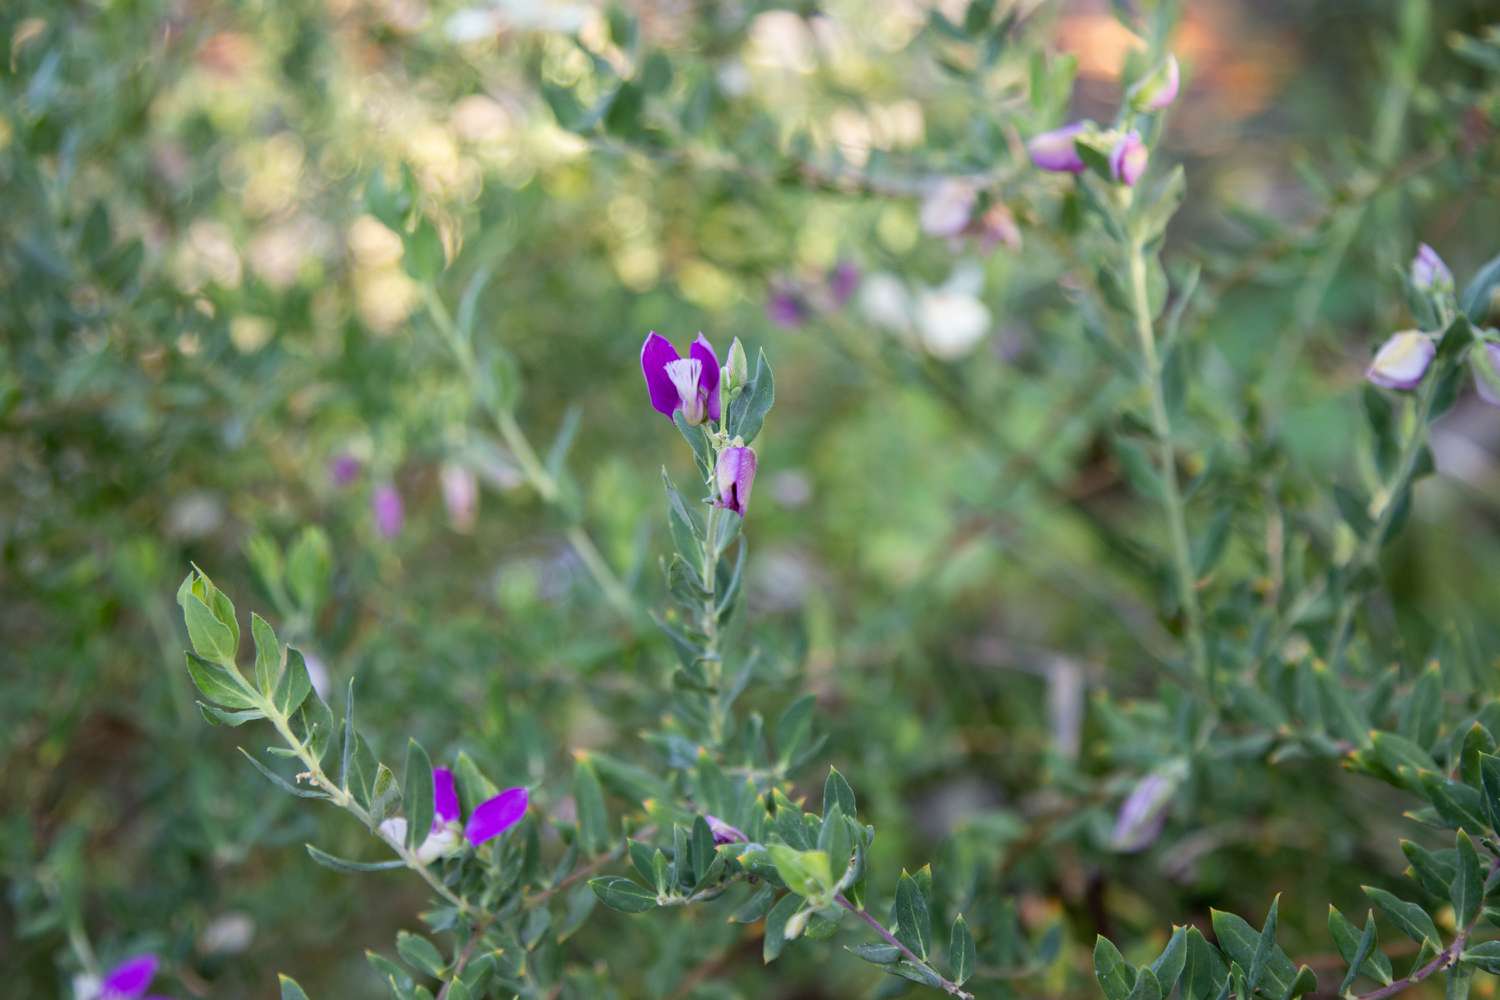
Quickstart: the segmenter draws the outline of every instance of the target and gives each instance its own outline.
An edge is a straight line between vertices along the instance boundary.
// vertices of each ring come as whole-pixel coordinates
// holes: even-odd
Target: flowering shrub
[[[1493,483],[1500,399],[1500,261],[1494,241],[1500,38],[1474,8],[1405,1],[1335,28],[1249,5],[963,3],[870,5],[294,4],[281,11],[144,2],[67,12],[26,0],[0,13],[0,171],[13,195],[0,229],[0,387],[5,633],[23,656],[7,681],[3,946],[16,995],[394,997],[1061,996],[1201,1000],[1492,994],[1500,966],[1500,704],[1495,698]],[[1316,58],[1288,58],[1296,27],[1312,35]],[[1348,117],[1370,105],[1369,140]]]

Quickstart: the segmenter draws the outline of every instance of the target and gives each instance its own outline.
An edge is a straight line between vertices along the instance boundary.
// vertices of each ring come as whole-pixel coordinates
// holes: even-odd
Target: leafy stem
[[[961,1000],[973,1000],[973,994],[965,990],[958,984],[945,977],[903,943],[872,914],[867,910],[857,906],[841,893],[833,899],[837,905],[852,913],[866,924],[889,945],[897,949],[907,961],[931,976],[936,985],[946,993]]]
[[[1143,381],[1149,394],[1152,431],[1158,447],[1161,483],[1160,490],[1170,538],[1174,574],[1179,601],[1184,613],[1186,638],[1194,674],[1206,678],[1212,691],[1215,684],[1215,675],[1207,656],[1183,501],[1177,480],[1176,462],[1170,420],[1166,405],[1162,363],[1158,351],[1148,292],[1145,250],[1139,238],[1131,238],[1127,246],[1127,261],[1130,280],[1132,315],[1143,363]]]

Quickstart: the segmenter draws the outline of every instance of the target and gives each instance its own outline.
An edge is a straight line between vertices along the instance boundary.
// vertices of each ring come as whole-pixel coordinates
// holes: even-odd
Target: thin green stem
[[[1404,442],[1392,479],[1383,489],[1381,508],[1371,528],[1338,572],[1344,583],[1328,650],[1327,663],[1337,669],[1343,657],[1359,601],[1357,592],[1349,585],[1352,576],[1374,565],[1394,516],[1408,494],[1427,439],[1427,429],[1438,380],[1436,373],[1430,373],[1423,382],[1413,406],[1413,425]]]
[[[548,470],[510,409],[493,401],[488,401],[486,407],[504,443],[514,456],[525,477],[542,501],[563,513],[568,520],[565,537],[612,607],[633,625],[640,619],[640,611],[628,589],[609,565],[588,533],[564,502],[563,491],[557,478]],[[482,376],[471,342],[461,333],[445,305],[434,289],[426,288],[425,301],[434,324],[450,349],[467,379],[476,386]]]
[[[1128,247],[1128,265],[1132,294],[1132,307],[1135,329],[1143,361],[1143,380],[1149,396],[1152,428],[1158,449],[1162,499],[1167,522],[1178,597],[1184,614],[1186,638],[1195,675],[1206,678],[1211,693],[1216,687],[1215,671],[1207,657],[1184,506],[1177,480],[1176,462],[1170,420],[1166,406],[1161,364],[1148,297],[1145,251],[1139,240],[1132,239]]]

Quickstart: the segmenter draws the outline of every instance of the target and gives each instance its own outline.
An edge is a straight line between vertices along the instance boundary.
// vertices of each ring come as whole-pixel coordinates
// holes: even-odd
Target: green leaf
[[[333,870],[345,873],[361,873],[393,870],[405,867],[405,862],[399,858],[377,862],[359,862],[335,856],[323,851],[312,844],[304,844],[309,856],[318,863]]]
[[[897,885],[895,904],[896,929],[895,936],[923,960],[927,958],[931,941],[931,920],[926,900],[916,881],[904,871]]]
[[[1218,950],[1209,944],[1197,927],[1189,927],[1187,934],[1187,954],[1182,979],[1184,1000],[1216,1000],[1229,980],[1227,967]]]
[[[1363,886],[1363,891],[1402,932],[1420,944],[1426,943],[1435,949],[1442,948],[1442,940],[1429,914],[1420,905],[1402,900],[1387,891],[1371,886]]]
[[[768,965],[777,958],[786,944],[785,930],[788,922],[801,907],[804,901],[802,897],[794,893],[788,893],[779,900],[767,915],[763,935],[763,962]]]
[[[629,879],[617,876],[604,876],[589,880],[588,885],[606,906],[619,911],[629,913],[641,913],[657,906],[656,895]]]
[[[240,751],[258,771],[279,787],[297,797],[310,798],[325,798],[324,793],[317,789],[305,789],[293,784],[270,769],[241,747]]]
[[[1470,926],[1477,917],[1483,901],[1485,874],[1472,841],[1468,834],[1461,830],[1456,835],[1456,855],[1457,867],[1456,876],[1452,884],[1450,898],[1454,909],[1457,925],[1462,928]]]
[[[1188,928],[1184,926],[1174,926],[1173,932],[1167,944],[1160,955],[1151,964],[1150,969],[1154,974],[1164,994],[1169,994],[1183,972],[1187,955]]]
[[[287,558],[287,581],[294,599],[306,617],[315,618],[330,592],[332,573],[332,549],[327,535],[317,526],[309,526],[303,530],[289,550]]]
[[[1480,268],[1464,291],[1461,298],[1461,308],[1470,320],[1481,327],[1490,325],[1489,319],[1494,303],[1494,294],[1496,287],[1500,285],[1500,256],[1496,256]]]
[[[281,1000],[309,1000],[308,996],[296,981],[283,974],[278,974]]]
[[[1136,976],[1134,984],[1128,996],[1128,1000],[1162,1000],[1163,990],[1150,968],[1142,967]]]
[[[1278,950],[1275,939],[1279,902],[1279,894],[1273,898],[1247,970],[1246,988],[1252,992],[1259,986],[1266,969],[1274,954]]]
[[[1093,954],[1093,963],[1095,975],[1107,1000],[1126,1000],[1131,996],[1137,977],[1135,970],[1126,962],[1116,946],[1102,935],[1097,935]]]
[[[977,964],[977,955],[975,943],[962,914],[956,917],[951,929],[948,953],[948,964],[952,981],[961,985],[971,977]]]
[[[255,669],[256,685],[263,696],[271,696],[281,670],[281,649],[274,631],[270,625],[256,613],[251,612],[251,631],[256,651]]]
[[[1460,956],[1460,962],[1474,966],[1488,973],[1500,975],[1500,940],[1490,940],[1468,946]]]
[[[251,709],[256,707],[256,702],[246,690],[243,680],[229,668],[189,652],[185,654],[187,669],[195,685],[201,693],[213,703],[231,709]]]
[[[1408,840],[1403,840],[1400,845],[1411,866],[1411,873],[1427,892],[1439,899],[1447,899],[1456,876],[1455,851],[1432,852]]]
[[[825,817],[834,804],[840,806],[844,815],[852,819],[857,818],[856,800],[854,791],[842,774],[831,766],[824,785],[822,806]]]
[[[1489,825],[1492,829],[1500,830],[1500,757],[1487,753],[1479,753],[1478,760],[1484,806]]]
[[[761,429],[764,419],[774,403],[775,396],[774,379],[771,367],[762,348],[758,353],[755,372],[740,394],[730,404],[726,420],[727,432],[731,438],[740,437],[748,446],[755,438]]]
[[[1442,711],[1442,688],[1441,675],[1437,665],[1433,664],[1424,670],[1408,697],[1403,700],[1398,729],[1418,746],[1425,748],[1431,747],[1438,737]]]
[[[763,885],[728,918],[730,922],[744,924],[751,924],[763,919],[770,910],[775,897],[775,893],[772,885]]]
[[[790,762],[810,734],[815,700],[813,695],[808,694],[799,698],[786,708],[777,721],[774,730],[774,738],[780,760],[783,764]]]
[[[266,716],[258,709],[249,709],[234,711],[226,710],[198,700],[197,705],[203,718],[212,726],[225,725],[231,727],[237,727],[247,722],[262,719]]]
[[[1393,979],[1393,971],[1389,960],[1378,948],[1378,934],[1372,910],[1367,912],[1366,922],[1362,932],[1357,933],[1353,925],[1334,907],[1330,905],[1328,922],[1330,934],[1349,969],[1339,989],[1341,995],[1347,991],[1358,974],[1362,974],[1379,982],[1383,985],[1389,985]]]
[[[184,617],[191,645],[200,657],[218,664],[232,664],[238,651],[234,633],[230,626],[219,620],[205,602],[195,594],[189,593],[183,600]]]
[[[397,936],[396,949],[404,961],[434,977],[438,977],[442,975],[445,964],[437,947],[424,937],[405,931],[400,931]]]
[[[301,651],[289,645],[286,649],[286,663],[272,695],[272,701],[278,712],[289,717],[298,710],[313,687]]]
[[[799,850],[787,844],[772,844],[767,846],[767,851],[782,881],[794,892],[803,897],[817,896],[828,892],[834,885],[829,856],[826,852],[818,850]]]
[[[588,853],[597,854],[608,849],[612,842],[603,791],[597,774],[588,757],[580,755],[574,767],[573,786],[581,844]]]
[[[402,790],[403,811],[407,819],[406,844],[409,849],[416,849],[425,841],[430,832],[435,810],[432,766],[429,755],[415,739],[409,739],[406,756]]]
[[[1264,937],[1241,918],[1225,911],[1211,910],[1212,925],[1220,946],[1231,959],[1247,970],[1253,967]],[[1263,967],[1259,979],[1263,992],[1274,997],[1281,997],[1292,988],[1297,974],[1296,967],[1281,949],[1272,942],[1269,946],[1268,953],[1261,961]]]

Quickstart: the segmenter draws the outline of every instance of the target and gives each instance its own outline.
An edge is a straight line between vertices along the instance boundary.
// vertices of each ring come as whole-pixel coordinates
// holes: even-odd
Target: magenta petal
[[[750,448],[742,446],[731,446],[720,453],[715,470],[715,482],[718,495],[714,505],[733,511],[742,517],[746,515],[748,503],[756,472],[757,460],[755,452]]]
[[[435,767],[432,773],[434,792],[434,827],[456,821],[460,818],[460,806],[453,773],[449,768]]]
[[[159,962],[155,955],[145,954],[128,959],[113,969],[105,976],[101,986],[101,996],[107,1000],[135,1000],[144,994],[156,972]]]
[[[705,395],[708,418],[717,422],[720,418],[720,365],[714,350],[703,334],[699,334],[689,348],[689,356],[700,361],[703,365],[699,381],[700,394]]]
[[[652,407],[670,419],[680,403],[679,395],[666,370],[666,364],[681,359],[674,345],[653,330],[644,341],[641,352],[641,365]]]
[[[476,847],[501,834],[515,825],[524,817],[528,807],[528,794],[525,788],[517,787],[506,790],[478,805],[471,816],[465,830],[465,837]]]

